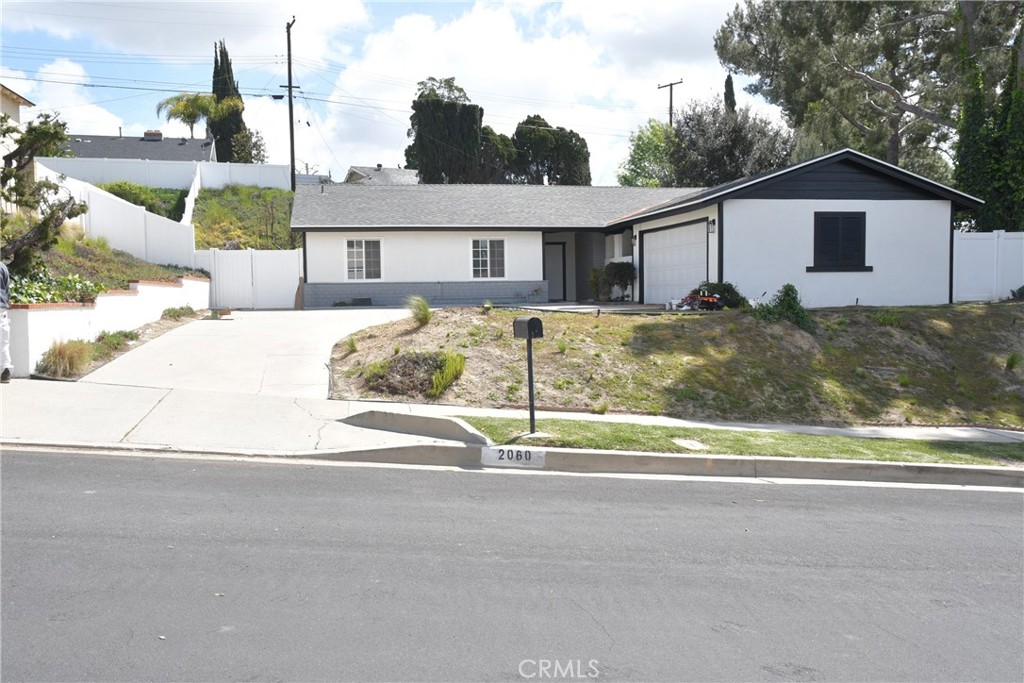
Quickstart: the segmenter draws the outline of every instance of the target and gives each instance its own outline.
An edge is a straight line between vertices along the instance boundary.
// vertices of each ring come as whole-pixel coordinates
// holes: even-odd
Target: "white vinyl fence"
[[[299,293],[302,275],[302,250],[263,251],[255,250],[223,250],[214,249],[196,251],[196,267],[209,271],[211,278],[211,308],[253,309],[291,309],[299,307]]]
[[[288,165],[249,164],[185,161],[163,161],[124,159],[97,159],[83,158],[41,157],[36,160],[57,173],[93,184],[101,184],[125,180],[141,185],[156,188],[189,189],[198,173],[202,175],[202,186],[211,189],[220,189],[229,184],[250,185],[282,189],[290,189],[290,174]]]
[[[189,223],[179,223],[148,212],[144,208],[121,199],[84,181],[68,177],[61,180],[57,172],[40,163],[36,166],[38,178],[49,178],[60,184],[72,196],[88,205],[88,211],[70,222],[79,224],[89,237],[105,239],[111,248],[127,252],[138,258],[153,263],[193,268],[194,255],[194,226]]]
[[[1012,290],[1024,286],[1024,233],[1016,232],[995,231],[988,233],[954,233],[954,300],[958,302],[975,301],[992,301],[1009,298]]]

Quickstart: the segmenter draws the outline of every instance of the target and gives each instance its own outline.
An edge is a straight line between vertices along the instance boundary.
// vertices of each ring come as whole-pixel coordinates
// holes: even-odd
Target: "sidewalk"
[[[480,468],[482,437],[449,416],[478,415],[527,418],[526,410],[471,409],[466,407],[317,399],[91,383],[16,379],[0,388],[0,445],[112,449],[311,458]],[[725,455],[682,455],[548,449],[545,469],[570,472],[638,473],[728,477],[831,479],[996,486],[1024,488],[1024,469],[943,465],[916,465],[799,458],[766,458]],[[781,425],[715,425],[648,416],[540,413],[537,418],[576,419],[723,429],[754,429],[896,438],[964,440],[1024,444],[1024,434],[1010,431],[968,428],[857,428],[835,429]],[[357,424],[385,425],[384,430],[345,423],[358,414]]]
[[[76,383],[19,379],[0,387],[0,445],[171,451],[480,467],[482,436],[453,416],[528,417],[528,411],[327,399],[327,358],[335,341],[364,327],[409,314],[402,309],[236,312],[231,319],[192,322],[134,349]],[[759,458],[720,454],[678,455],[547,449],[547,468],[568,471],[632,472],[721,476],[827,478],[986,484],[1024,487],[1024,468],[971,467],[785,458]],[[865,437],[1018,443],[1024,449],[1024,432],[966,427],[872,427],[830,428],[813,426],[702,423],[655,416],[552,412],[540,412],[537,419],[567,419],[695,428],[778,431]]]

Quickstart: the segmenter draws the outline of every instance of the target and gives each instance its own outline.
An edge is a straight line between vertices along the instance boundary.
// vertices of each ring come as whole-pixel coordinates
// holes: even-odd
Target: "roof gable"
[[[763,174],[733,181],[666,202],[634,213],[609,225],[621,225],[654,218],[682,213],[730,199],[745,198],[770,199],[945,199],[951,201],[958,210],[973,210],[984,204],[981,200],[895,166],[850,149],[845,149],[838,152]]]

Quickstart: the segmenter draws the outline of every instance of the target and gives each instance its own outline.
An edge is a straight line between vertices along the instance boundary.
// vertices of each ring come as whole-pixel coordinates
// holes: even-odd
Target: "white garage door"
[[[707,235],[705,222],[699,224],[642,233],[643,245],[643,262],[644,302],[659,304],[682,298],[707,278]]]

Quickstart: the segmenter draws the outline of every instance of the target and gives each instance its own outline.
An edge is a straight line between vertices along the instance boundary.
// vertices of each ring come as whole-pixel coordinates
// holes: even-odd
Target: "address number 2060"
[[[481,454],[481,464],[485,466],[511,467],[544,468],[545,454],[544,450],[508,447],[483,447]]]

